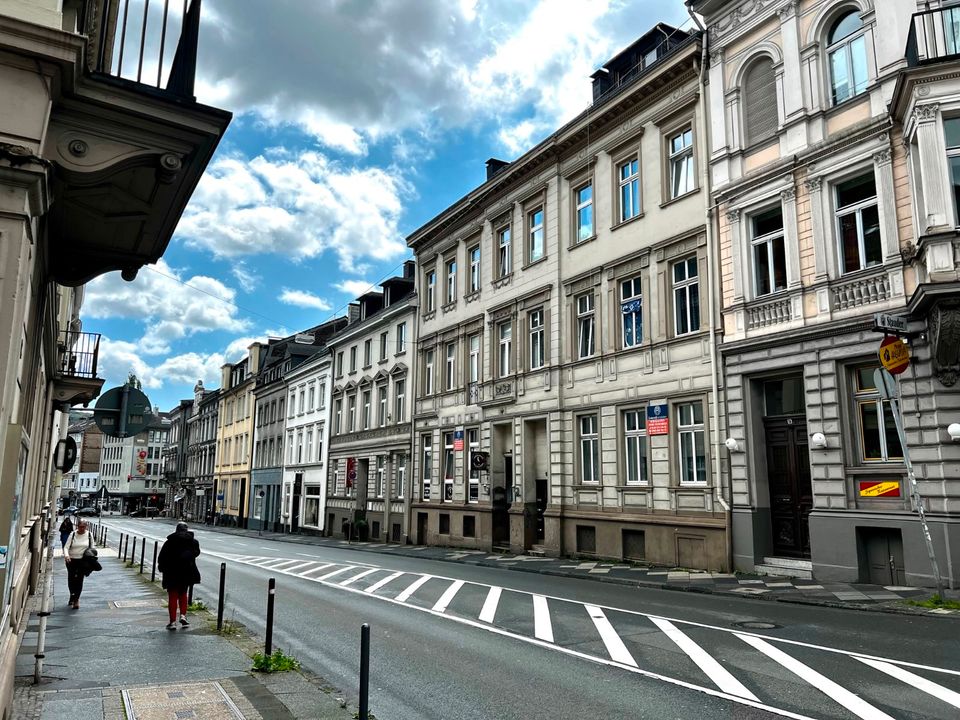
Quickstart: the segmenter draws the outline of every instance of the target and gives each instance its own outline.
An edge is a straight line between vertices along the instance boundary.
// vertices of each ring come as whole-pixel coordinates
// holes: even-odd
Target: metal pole
[[[155,582],[156,576],[157,564],[158,546],[157,541],[154,542],[153,555],[152,567],[151,576],[151,582]]]
[[[144,569],[145,550],[146,542],[146,538],[144,537],[141,544],[141,550],[139,568],[139,574],[142,574]]]
[[[38,615],[40,619],[37,638],[37,642],[35,654],[34,684],[39,684],[41,681],[43,661],[45,657],[45,639],[47,619],[49,617],[53,590],[52,584],[53,568],[53,543],[48,543],[47,560],[44,579],[41,609]]]
[[[265,655],[269,656],[272,652],[273,621],[274,613],[275,587],[275,578],[271,577],[268,582],[267,615],[266,617]]]
[[[224,609],[225,587],[226,563],[222,562],[220,566],[219,591],[218,601],[217,622],[217,628],[218,632],[222,630]]]
[[[359,716],[360,720],[368,720],[369,700],[368,702],[369,684],[369,657],[370,629],[369,624],[365,623],[361,625],[360,671],[359,706]]]
[[[188,605],[192,605],[193,603],[193,596],[194,586],[195,585],[191,584],[188,589]]]
[[[123,562],[126,563],[127,559],[127,555],[129,544],[129,533],[125,538],[125,543],[122,542],[123,548]]]

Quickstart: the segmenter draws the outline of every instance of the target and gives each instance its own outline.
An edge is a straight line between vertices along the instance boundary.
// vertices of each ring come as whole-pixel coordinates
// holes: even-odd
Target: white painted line
[[[493,623],[502,592],[502,587],[492,586],[489,590],[479,617],[480,622]]]
[[[397,601],[403,603],[417,591],[424,584],[434,576],[428,575],[423,575],[416,580],[401,593],[396,598]]]
[[[318,556],[313,554],[305,553],[298,553],[300,552],[296,553],[298,556],[306,557],[316,559],[318,559]]]
[[[372,594],[395,579],[405,574],[402,572],[394,572],[394,573],[382,579],[365,589],[368,594]]]
[[[286,560],[275,565],[271,566],[271,569],[286,569],[285,566],[295,565],[300,561],[296,560]]]
[[[554,642],[552,626],[547,599],[544,595],[532,595],[534,610],[534,619],[535,629],[534,633],[536,638],[550,643]]]
[[[697,643],[681,631],[668,620],[660,618],[651,618],[652,622],[686,654],[717,686],[723,692],[756,701],[759,699],[714,658],[700,647]]]
[[[893,718],[833,681],[758,637],[735,633],[745,642],[807,682],[813,687],[843,706],[852,713],[865,720],[893,720]]]
[[[317,564],[312,561],[310,562],[302,562],[298,564],[288,567],[283,570],[286,573],[292,573],[306,567]]]
[[[342,586],[346,586],[351,584],[356,581],[377,571],[376,569],[367,569],[339,583]]]
[[[324,563],[317,566],[301,572],[297,574],[300,577],[307,577],[311,574],[328,568],[333,567],[334,563]]]
[[[333,571],[321,576],[314,578],[310,578],[319,581],[324,581],[334,576],[347,571],[357,569],[357,567],[348,565]]]
[[[461,579],[451,584],[435,604],[432,609],[437,612],[444,613],[448,606],[453,600],[460,588],[465,584]]]
[[[584,605],[587,612],[594,624],[612,660],[637,668],[637,663],[601,609],[592,605]]]
[[[960,709],[960,693],[956,692],[908,671],[889,663],[861,657],[857,657],[856,659],[872,667],[935,697],[955,707]]]
[[[247,562],[250,564],[259,567],[263,567],[275,562],[275,558],[265,558],[259,557]]]

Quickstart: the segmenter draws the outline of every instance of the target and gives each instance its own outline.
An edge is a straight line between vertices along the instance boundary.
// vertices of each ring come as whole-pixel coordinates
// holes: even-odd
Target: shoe
[[[76,610],[77,609],[79,609],[79,601],[74,601],[72,608]]]
[[[186,627],[190,625],[190,624],[186,617],[180,617],[179,621],[182,626]]]
[[[177,629],[176,623],[172,622],[166,625],[166,629],[169,630],[173,631]]]

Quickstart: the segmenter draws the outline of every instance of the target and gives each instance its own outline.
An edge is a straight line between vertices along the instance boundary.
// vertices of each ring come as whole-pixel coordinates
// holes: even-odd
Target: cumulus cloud
[[[345,280],[335,284],[337,289],[353,298],[358,297],[376,287],[375,283],[365,280]]]
[[[256,290],[262,278],[257,274],[249,269],[249,267],[242,261],[236,261],[231,269],[231,273],[237,281],[244,292],[250,293]]]
[[[332,307],[329,302],[322,298],[309,292],[285,288],[284,287],[279,298],[281,302],[299,307],[310,308],[321,310],[330,310]]]

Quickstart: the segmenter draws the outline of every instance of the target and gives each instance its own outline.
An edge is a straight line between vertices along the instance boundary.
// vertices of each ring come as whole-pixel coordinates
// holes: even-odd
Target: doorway
[[[544,516],[548,501],[548,496],[547,480],[544,478],[536,479],[536,492],[535,496],[536,502],[536,540],[541,541],[545,539],[545,529]]]
[[[880,528],[858,528],[861,562],[860,574],[862,582],[886,586],[905,585],[905,579],[902,538],[900,530]]]
[[[513,455],[503,455],[504,487],[494,487],[492,493],[492,518],[491,539],[493,547],[509,547],[510,541],[510,526],[509,509],[512,503],[513,495]]]
[[[769,489],[773,551],[775,556],[802,558],[810,558],[809,516],[813,503],[805,418],[801,416],[764,418],[767,452],[767,468]]]
[[[421,512],[417,514],[417,542],[422,545],[426,545],[426,539],[428,528],[428,519],[429,517],[427,513]]]

